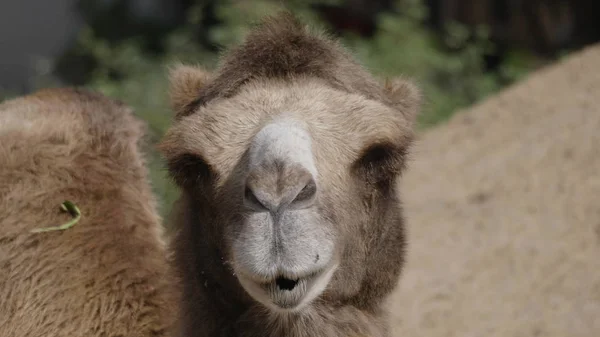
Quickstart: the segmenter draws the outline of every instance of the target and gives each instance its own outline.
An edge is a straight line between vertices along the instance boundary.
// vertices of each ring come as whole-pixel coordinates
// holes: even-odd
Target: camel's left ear
[[[423,103],[423,97],[421,89],[411,80],[404,77],[397,77],[390,80],[388,79],[385,83],[385,88],[384,86],[385,93],[394,106],[398,109],[411,125],[414,125],[421,111]]]
[[[210,72],[200,67],[181,64],[177,64],[170,67],[169,72],[169,79],[170,85],[169,89],[170,93],[171,106],[177,116],[178,115],[186,110],[185,109],[199,97],[201,89],[209,82],[211,76]]]

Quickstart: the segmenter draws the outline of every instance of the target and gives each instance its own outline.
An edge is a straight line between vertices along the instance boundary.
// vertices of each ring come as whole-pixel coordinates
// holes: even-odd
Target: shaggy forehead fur
[[[145,128],[126,106],[98,94],[72,89],[49,89],[0,104],[0,329],[2,337],[117,336],[166,336],[176,315],[175,296],[169,276],[165,250],[160,231],[160,221],[148,181],[143,159],[138,147]],[[66,231],[29,233],[35,228],[60,225],[69,219],[69,215],[59,211],[63,200],[72,200],[82,211],[81,221]]]
[[[182,106],[177,113],[177,117],[187,116],[195,112],[197,108],[215,99],[231,97],[245,84],[257,78],[263,79],[282,78],[288,79],[304,76],[322,79],[330,87],[349,93],[360,94],[366,98],[375,100],[391,106],[395,105],[394,96],[390,97],[365,69],[355,62],[352,56],[335,40],[330,38],[321,32],[312,32],[289,12],[282,12],[277,15],[264,19],[258,28],[251,31],[243,44],[228,51],[223,60],[220,68],[209,83],[197,91],[191,91],[196,97]],[[411,98],[420,101],[418,90],[413,86],[401,90],[409,89],[412,93]]]

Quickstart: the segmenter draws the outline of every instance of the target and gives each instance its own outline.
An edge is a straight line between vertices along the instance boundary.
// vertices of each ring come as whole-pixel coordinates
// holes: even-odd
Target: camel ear
[[[387,80],[385,84],[385,93],[395,107],[398,109],[411,125],[414,125],[421,111],[423,103],[423,97],[421,89],[411,80],[404,77],[397,77],[390,80]]]
[[[171,106],[177,116],[183,111],[198,98],[202,89],[208,82],[211,76],[210,72],[198,66],[193,66],[181,64],[176,64],[169,69],[169,77],[170,87],[169,87]]]

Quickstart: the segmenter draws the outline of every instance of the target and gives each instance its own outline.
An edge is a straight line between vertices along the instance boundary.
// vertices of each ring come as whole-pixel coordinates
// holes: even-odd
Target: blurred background
[[[122,100],[135,108],[137,114],[148,122],[151,130],[149,146],[151,174],[154,188],[161,201],[161,213],[165,215],[176,194],[153,147],[170,123],[167,95],[166,67],[176,61],[200,64],[208,68],[214,68],[221,50],[240,41],[249,27],[263,16],[284,7],[294,12],[308,22],[327,29],[338,35],[362,63],[378,76],[409,75],[416,79],[425,91],[427,102],[419,127],[429,127],[445,120],[454,112],[477,102],[539,68],[600,39],[600,2],[596,0],[323,0],[228,0],[2,0],[0,6],[0,100],[27,93],[41,88],[71,85],[84,86]]]

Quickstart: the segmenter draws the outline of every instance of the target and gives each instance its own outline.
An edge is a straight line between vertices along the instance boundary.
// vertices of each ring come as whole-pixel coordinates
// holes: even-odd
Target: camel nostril
[[[280,290],[286,290],[290,291],[294,289],[298,283],[298,280],[293,280],[281,277],[280,277],[276,279],[276,284]]]
[[[298,194],[293,201],[295,203],[309,202],[314,199],[317,191],[316,183],[312,178]]]
[[[244,196],[244,202],[251,207],[256,210],[261,211],[267,210],[267,208],[264,204],[264,203],[260,201],[252,189],[248,186],[245,187]]]

